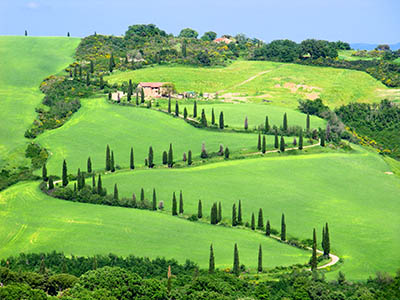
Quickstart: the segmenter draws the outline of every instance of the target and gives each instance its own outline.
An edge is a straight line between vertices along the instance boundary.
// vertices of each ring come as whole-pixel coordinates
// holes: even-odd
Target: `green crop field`
[[[220,98],[225,98],[225,101],[246,101],[257,102],[268,101],[273,104],[287,107],[296,108],[298,104],[298,99],[314,99],[319,96],[329,107],[334,107],[354,101],[367,102],[373,102],[381,100],[383,93],[390,89],[364,72],[350,70],[270,62],[250,61],[237,61],[225,68],[206,68],[179,66],[165,66],[149,67],[138,70],[126,72],[117,72],[113,75],[106,78],[110,83],[118,83],[127,82],[130,78],[135,82],[145,82],[150,81],[173,82],[179,92],[188,91],[219,93]]]
[[[183,190],[185,212],[189,214],[196,212],[198,199],[202,199],[205,215],[209,215],[212,202],[221,201],[224,218],[229,221],[233,203],[242,200],[244,217],[248,222],[252,212],[257,213],[259,208],[263,208],[265,218],[270,219],[271,225],[279,230],[281,213],[285,213],[288,235],[303,239],[311,237],[313,227],[317,227],[319,240],[322,226],[326,221],[330,224],[332,252],[344,259],[344,265],[339,269],[352,279],[361,279],[380,270],[395,272],[400,258],[399,218],[398,213],[400,206],[398,199],[400,192],[400,181],[397,176],[384,174],[391,169],[378,155],[357,147],[354,154],[328,153],[312,154],[300,156],[270,157],[259,159],[233,161],[208,165],[186,169],[160,170],[144,170],[120,173],[103,177],[103,183],[110,191],[117,182],[120,195],[130,197],[133,192],[138,195],[142,186],[150,199],[152,189],[156,188],[159,199],[164,201],[167,209],[171,210],[172,193]]]
[[[72,61],[72,55],[80,40],[71,38],[47,38],[0,36],[0,100],[2,108],[0,112],[0,126],[2,129],[0,132],[0,166],[6,163],[5,159],[12,165],[28,164],[24,158],[24,153],[28,140],[24,138],[24,132],[36,117],[35,107],[41,102],[43,95],[39,90],[39,84],[45,77],[59,71]]]
[[[130,254],[154,258],[159,257],[174,258],[183,264],[187,258],[195,261],[202,267],[206,268],[208,264],[209,246],[213,242],[216,262],[216,266],[220,268],[232,268],[234,243],[238,243],[241,262],[247,266],[253,268],[257,267],[257,257],[258,245],[262,245],[264,252],[264,265],[268,268],[279,265],[288,265],[296,263],[306,263],[310,256],[309,252],[281,244],[263,235],[243,230],[220,227],[197,223],[159,213],[127,208],[123,208],[77,203],[54,199],[43,194],[38,188],[38,183],[22,183],[14,186],[0,193],[0,257],[2,258],[22,252],[49,252],[54,250],[62,251],[66,254],[82,255],[105,254],[112,253],[125,256]]]

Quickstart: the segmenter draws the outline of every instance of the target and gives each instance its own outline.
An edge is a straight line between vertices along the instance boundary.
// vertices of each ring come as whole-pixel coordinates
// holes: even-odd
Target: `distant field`
[[[351,55],[357,51],[353,50],[340,50],[339,53],[339,59],[350,60],[348,61],[363,60],[373,60],[374,58],[367,57],[353,56]],[[379,59],[381,58],[377,58],[375,59]]]
[[[43,95],[39,90],[39,83],[47,76],[56,73],[72,61],[72,56],[76,47],[81,39],[69,38],[60,38],[46,37],[47,38],[24,37],[0,36],[0,101],[1,105],[0,116],[0,167],[6,160],[13,166],[27,163],[24,157],[24,153],[28,140],[24,138],[24,132],[36,117],[35,107],[41,102]]]
[[[301,250],[279,243],[260,234],[251,233],[247,231],[191,222],[164,214],[134,209],[113,207],[70,202],[54,199],[41,193],[38,188],[38,182],[18,184],[0,193],[0,259],[23,252],[49,252],[54,250],[76,255],[113,254],[126,256],[132,254],[137,256],[154,258],[158,257],[175,258],[182,264],[187,259],[195,261],[203,268],[208,268],[209,250],[210,243],[214,245],[215,261],[217,268],[232,268],[234,243],[238,243],[240,258],[240,262],[254,269],[257,265],[257,253],[259,245],[263,246],[264,260],[264,267],[269,268],[280,265],[288,265],[307,262],[310,256],[310,252]]]
[[[241,199],[243,204],[243,212],[245,220],[250,221],[251,212],[257,213],[259,208],[263,208],[265,218],[270,219],[273,227],[279,229],[281,213],[285,213],[288,234],[302,239],[311,237],[312,228],[317,227],[319,242],[321,235],[321,226],[328,221],[330,226],[332,251],[344,259],[344,265],[339,269],[352,279],[362,279],[378,271],[387,271],[393,273],[399,268],[400,239],[397,233],[400,229],[400,225],[398,213],[400,206],[398,199],[400,192],[400,180],[397,176],[384,174],[391,168],[376,154],[358,148],[357,153],[351,154],[330,153],[299,156],[271,157],[256,159],[225,162],[186,169],[129,171],[103,177],[103,183],[110,191],[117,182],[120,195],[130,197],[134,191],[137,195],[144,187],[146,196],[150,198],[152,189],[156,188],[159,200],[163,200],[167,210],[171,211],[172,193],[183,189],[185,213],[196,213],[198,199],[202,199],[205,216],[209,216],[212,202],[222,201],[223,216],[228,222],[231,216],[232,204]]]
[[[244,61],[237,61],[225,68],[202,68],[182,66],[164,66],[150,67],[138,70],[126,72],[118,72],[106,79],[112,83],[121,83],[130,79],[135,82],[150,81],[173,82],[176,86],[178,91],[216,92],[227,100],[237,100],[254,102],[271,101],[271,104],[294,108],[298,106],[298,99],[314,99],[320,96],[328,106],[334,107],[351,102],[372,102],[381,100],[383,91],[391,90],[364,72],[350,70],[270,62]]]

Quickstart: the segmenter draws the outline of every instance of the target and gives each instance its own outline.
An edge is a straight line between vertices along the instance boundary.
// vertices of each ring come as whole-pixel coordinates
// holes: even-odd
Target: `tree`
[[[54,182],[52,177],[50,177],[48,181],[48,190],[53,190],[54,188]]]
[[[43,164],[42,171],[42,177],[43,181],[47,182],[48,181],[47,170],[46,164]]]
[[[180,192],[179,210],[179,214],[183,214],[184,213],[183,202],[183,198],[182,189]]]
[[[157,202],[156,191],[154,187],[153,189],[153,193],[152,206],[152,210],[155,211],[157,210]]]
[[[246,115],[244,122],[244,129],[247,130],[248,130],[248,119]]]
[[[141,188],[141,192],[140,199],[143,204],[145,200],[144,190],[145,189]]]
[[[252,213],[251,218],[251,229],[254,230],[255,230],[255,218],[254,213]]]
[[[322,255],[329,257],[330,251],[330,242],[329,231],[328,224],[327,222],[323,230],[323,246],[324,254]]]
[[[78,168],[77,177],[77,188],[79,192],[82,188],[81,181],[82,177],[81,179],[82,176],[80,170],[80,168]]]
[[[308,133],[310,130],[310,117],[309,113],[307,113],[306,122],[306,129]]]
[[[261,148],[261,134],[259,131],[258,135],[258,139],[257,148],[260,152]]]
[[[193,161],[192,163],[192,152],[190,149],[188,152],[188,162],[187,160],[188,165],[192,165]]]
[[[96,194],[97,190],[96,189],[96,180],[94,172],[92,175],[92,193],[95,194]]]
[[[233,204],[232,209],[232,226],[237,226],[237,215],[236,208],[236,204]]]
[[[111,72],[112,73],[115,66],[115,62],[114,57],[112,51],[110,56],[109,63],[109,72]]]
[[[68,179],[67,168],[67,164],[65,160],[63,161],[62,176],[62,184],[64,187],[68,185]]]
[[[87,161],[87,171],[89,174],[92,173],[92,164],[90,156]]]
[[[285,151],[285,143],[284,138],[285,137],[281,136],[280,145],[280,151],[283,152]]]
[[[271,221],[267,220],[266,227],[266,236],[270,236],[271,232],[270,222]]]
[[[320,136],[320,143],[321,147],[325,147],[325,132],[322,130],[321,129]]]
[[[133,89],[132,80],[129,80],[128,88],[127,97],[127,101],[129,102],[131,101],[131,97],[133,93]]]
[[[227,146],[225,149],[225,155],[224,153],[225,159],[229,159],[230,151],[229,153],[229,149]]]
[[[285,218],[284,214],[282,214],[281,221],[281,239],[282,241],[286,241],[286,229]]]
[[[283,131],[286,132],[287,132],[288,128],[287,114],[285,113],[283,117]]]
[[[115,166],[114,153],[115,152],[111,151],[111,167],[110,165],[111,169],[111,172],[115,172]]]
[[[206,110],[202,109],[201,116],[201,123],[203,127],[207,127],[207,121],[205,113],[205,111]]]
[[[25,30],[24,35],[27,36],[28,36],[28,32],[29,31]]]
[[[217,35],[216,33],[212,31],[207,31],[209,32],[205,32],[201,38],[201,40],[206,41],[214,41]]]
[[[233,269],[233,273],[237,276],[239,276],[240,272],[239,258],[239,254],[237,245],[235,242],[234,251],[234,256]]]
[[[187,109],[188,108],[184,107],[184,112],[183,113],[185,121],[186,120],[188,115]]]
[[[258,256],[258,266],[257,270],[260,274],[263,270],[262,257],[262,248],[260,243],[259,247]]]
[[[102,181],[100,173],[98,177],[97,190],[97,194],[102,195],[103,195]]]
[[[279,143],[277,130],[275,128],[275,140],[274,145],[275,149],[278,149],[279,147]]]
[[[153,168],[154,166],[153,160],[154,156],[153,151],[153,149],[150,145],[149,149],[148,160],[148,166],[149,168]]]
[[[172,207],[172,215],[174,216],[178,215],[177,210],[177,202],[175,192],[173,192]]]
[[[193,118],[196,118],[197,116],[197,103],[198,102],[194,101],[193,112]]]
[[[168,167],[172,168],[174,163],[173,158],[173,153],[172,144],[171,142],[168,154]]]
[[[215,123],[215,119],[214,108],[212,108],[211,119],[211,124],[214,125]]]
[[[264,129],[264,133],[267,134],[270,130],[269,120],[268,116],[266,116],[265,121]]]
[[[175,116],[178,117],[179,117],[179,106],[178,101],[176,101],[175,108]]]
[[[239,200],[238,209],[238,225],[243,225],[242,214],[242,209],[241,200]]]
[[[195,38],[195,40],[198,36],[198,32],[190,28],[184,28],[186,29],[182,29],[178,37],[183,38]]]
[[[262,142],[262,149],[261,149],[263,154],[267,153],[266,152],[266,137],[267,136],[263,135]]]
[[[224,116],[222,111],[220,112],[219,121],[219,127],[220,129],[224,129]]]
[[[90,60],[90,73],[92,73],[93,75],[94,71],[94,65],[93,60]]]
[[[202,203],[200,199],[198,202],[198,215],[197,213],[198,219],[201,219],[203,215],[202,212]]]
[[[111,169],[111,162],[110,149],[109,145],[107,145],[106,150],[106,166],[105,170],[108,171],[112,170]]]
[[[264,226],[263,221],[263,212],[261,207],[259,210],[258,216],[257,229],[262,230],[263,230]]]
[[[215,269],[215,264],[214,257],[213,246],[211,243],[210,247],[210,251],[209,264],[209,273],[214,273]]]
[[[145,103],[145,96],[144,89],[142,88],[140,89],[141,97],[141,104]]]
[[[220,201],[218,204],[218,208],[217,221],[218,223],[222,221],[222,206]]]
[[[218,219],[217,214],[218,214],[217,209],[218,211],[217,206],[217,205],[215,202],[212,206],[211,210],[210,219],[211,219],[210,221],[212,225],[214,225],[218,223]]]
[[[117,185],[116,183],[114,186],[114,194],[113,199],[117,201],[118,201],[119,198]]]
[[[162,160],[163,165],[167,165],[168,161],[168,155],[166,151],[163,151]]]
[[[136,106],[139,106],[139,92],[140,91],[136,90]]]
[[[312,255],[310,263],[311,267],[312,272],[313,271],[317,269],[317,247],[316,232],[314,227],[313,232],[313,238],[312,251]]]
[[[303,130],[301,130],[300,133],[299,140],[298,149],[301,150],[303,149]]]
[[[133,170],[135,168],[134,163],[134,156],[133,147],[131,147],[130,154],[130,169]]]

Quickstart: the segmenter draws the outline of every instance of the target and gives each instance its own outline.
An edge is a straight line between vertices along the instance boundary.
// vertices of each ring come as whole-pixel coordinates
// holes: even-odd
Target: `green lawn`
[[[362,60],[372,60],[375,58],[367,57],[353,56],[352,54],[358,51],[352,50],[340,50],[338,54],[339,54],[338,57],[340,59],[351,61]],[[380,57],[378,57],[374,59],[380,59]]]
[[[321,97],[328,106],[334,107],[356,101],[365,102],[372,102],[381,100],[383,91],[390,90],[381,83],[364,72],[341,69],[269,62],[253,61],[237,61],[225,68],[205,68],[182,66],[165,66],[149,67],[139,70],[124,72],[118,72],[106,78],[110,83],[118,83],[127,82],[130,78],[135,82],[150,81],[173,82],[179,92],[188,91],[219,93],[219,96],[231,101],[235,100],[256,102],[269,101],[277,105],[294,108],[298,106],[298,99]]]
[[[28,164],[24,157],[24,153],[28,140],[24,138],[24,132],[36,117],[35,108],[41,101],[43,95],[39,90],[39,83],[47,76],[58,72],[70,62],[72,61],[72,55],[80,40],[72,38],[47,38],[0,36],[0,99],[2,107],[0,114],[0,126],[2,129],[0,132],[0,167],[6,163],[8,163],[12,166]]]
[[[269,219],[273,227],[279,229],[281,213],[285,213],[288,234],[302,239],[312,237],[312,228],[317,227],[319,242],[323,224],[329,221],[332,251],[344,259],[345,263],[340,269],[350,279],[364,279],[378,271],[387,271],[393,273],[397,270],[400,257],[399,216],[400,202],[398,201],[400,192],[400,181],[397,176],[384,174],[391,168],[376,154],[358,148],[355,154],[337,153],[326,153],[298,156],[270,157],[246,160],[239,160],[185,169],[129,171],[103,177],[103,184],[111,191],[117,182],[120,196],[130,197],[134,191],[138,196],[141,188],[145,189],[146,197],[151,198],[151,189],[156,188],[159,200],[164,200],[167,209],[171,210],[172,193],[183,190],[185,213],[196,213],[198,199],[202,200],[205,215],[209,215],[212,202],[222,201],[223,216],[228,222],[231,216],[232,204],[241,199],[243,203],[244,220],[250,221],[251,212],[257,213],[259,208],[263,208],[265,219]]]
[[[187,258],[194,261],[204,268],[208,268],[209,246],[213,242],[216,266],[220,268],[232,268],[234,243],[238,243],[240,258],[240,262],[254,269],[257,265],[257,256],[259,244],[263,246],[264,262],[264,267],[269,268],[280,265],[288,265],[307,262],[310,256],[310,252],[281,244],[263,235],[242,230],[191,222],[180,218],[169,216],[165,214],[141,210],[77,203],[54,199],[43,194],[38,188],[38,182],[18,184],[0,193],[0,257],[3,258],[23,252],[37,252],[62,251],[67,254],[82,255],[105,254],[112,253],[125,256],[131,254],[153,258],[159,257],[174,258],[183,264]]]

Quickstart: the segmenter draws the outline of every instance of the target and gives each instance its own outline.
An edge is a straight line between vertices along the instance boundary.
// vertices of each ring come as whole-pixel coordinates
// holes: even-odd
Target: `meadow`
[[[33,121],[36,116],[35,108],[39,105],[44,95],[39,91],[39,84],[45,77],[60,71],[70,62],[72,62],[72,55],[80,40],[75,38],[62,38],[48,37],[44,38],[26,37],[0,36],[0,79],[0,99],[2,107],[0,114],[0,126],[2,129],[0,132],[0,167],[7,163],[11,166],[25,165],[30,163],[25,159],[24,154],[28,140],[24,138],[24,132]]]

